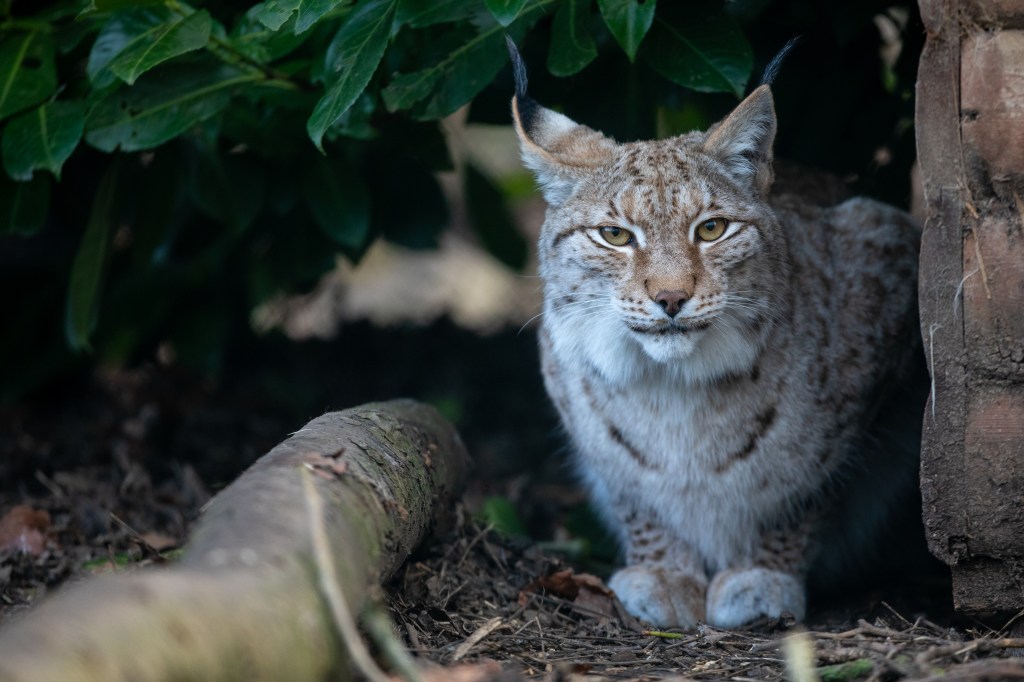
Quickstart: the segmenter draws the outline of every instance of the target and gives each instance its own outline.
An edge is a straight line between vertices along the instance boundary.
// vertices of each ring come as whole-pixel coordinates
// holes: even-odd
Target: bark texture
[[[78,681],[223,680],[311,680],[348,678],[348,659],[322,588],[325,583],[338,587],[351,613],[358,614],[372,588],[390,578],[435,522],[439,510],[451,509],[469,459],[454,429],[433,408],[410,401],[393,401],[327,414],[312,421],[259,460],[211,502],[178,564],[171,567],[87,580],[64,591],[0,630],[0,681],[74,680]]]
[[[918,76],[916,128],[927,215],[922,243],[920,295],[923,337],[934,385],[925,420],[922,453],[922,486],[924,517],[931,552],[952,567],[955,606],[969,613],[1015,612],[1024,607],[1024,507],[1019,500],[1024,486],[1024,5],[1018,0],[919,0],[927,37]]]

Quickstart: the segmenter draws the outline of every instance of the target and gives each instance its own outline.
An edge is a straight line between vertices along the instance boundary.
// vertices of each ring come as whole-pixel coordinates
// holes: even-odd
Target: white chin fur
[[[547,321],[559,330],[552,334],[555,344],[554,350],[565,363],[576,363],[585,358],[598,372],[604,380],[612,384],[622,385],[640,380],[663,378],[690,384],[706,384],[726,376],[749,372],[761,350],[761,343],[725,325],[715,325],[708,329],[678,336],[642,336],[629,330],[617,316],[592,317],[585,325],[569,316]]]
[[[682,334],[670,334],[660,335],[636,333],[637,340],[645,353],[657,363],[667,363],[684,359],[693,354],[699,342],[701,336],[705,334],[704,330]]]

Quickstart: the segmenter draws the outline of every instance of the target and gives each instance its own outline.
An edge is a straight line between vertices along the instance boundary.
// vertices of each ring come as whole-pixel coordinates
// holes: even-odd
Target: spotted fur
[[[886,501],[914,482],[912,447],[895,455],[873,433],[879,401],[906,366],[915,346],[915,287],[918,228],[904,212],[861,197],[830,207],[815,206],[801,196],[772,195],[775,116],[770,86],[762,85],[712,129],[662,140],[621,144],[517,94],[512,107],[525,164],[535,172],[550,207],[538,243],[545,297],[540,338],[544,382],[574,445],[578,467],[596,506],[619,535],[626,564],[610,582],[630,611],[660,626],[689,626],[700,620],[726,626],[788,612],[801,619],[805,610],[804,580],[822,556],[834,558],[844,542],[856,554],[884,521]],[[704,242],[695,235],[698,225],[722,217],[728,224],[721,238]],[[602,225],[630,231],[633,241],[616,247],[601,235]],[[860,509],[848,501],[865,497]]]

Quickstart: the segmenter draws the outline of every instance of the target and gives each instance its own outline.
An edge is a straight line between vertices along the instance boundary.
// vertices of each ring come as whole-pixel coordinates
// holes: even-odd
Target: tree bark
[[[1024,608],[1024,508],[1019,501],[1024,484],[1024,289],[1024,53],[1024,7],[1019,0],[919,0],[927,37],[918,72],[916,115],[917,146],[927,214],[922,241],[919,291],[922,332],[932,377],[931,398],[925,414],[921,459],[923,514],[930,550],[951,568],[955,608],[976,616],[999,614],[997,623]]]
[[[390,578],[435,522],[438,510],[451,509],[469,459],[455,430],[432,408],[410,401],[392,401],[324,415],[315,419],[263,457],[210,503],[179,562],[171,567],[91,579],[71,587],[0,629],[0,680],[146,681],[176,679],[229,680],[296,680],[345,679],[350,675],[347,648],[339,632],[333,597],[341,600],[350,613],[359,614],[371,589]]]

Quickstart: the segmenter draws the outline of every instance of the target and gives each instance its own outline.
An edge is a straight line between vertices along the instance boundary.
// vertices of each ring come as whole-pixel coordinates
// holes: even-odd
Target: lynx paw
[[[622,569],[615,573],[609,583],[629,613],[640,619],[659,627],[691,627],[704,615],[704,603],[707,584],[704,578],[676,572],[665,568],[634,565]]]
[[[784,612],[788,612],[801,621],[805,613],[805,591],[801,580],[789,574],[762,568],[725,570],[714,577],[707,594],[707,618],[709,623],[721,627],[735,627],[762,617],[778,617]]]

